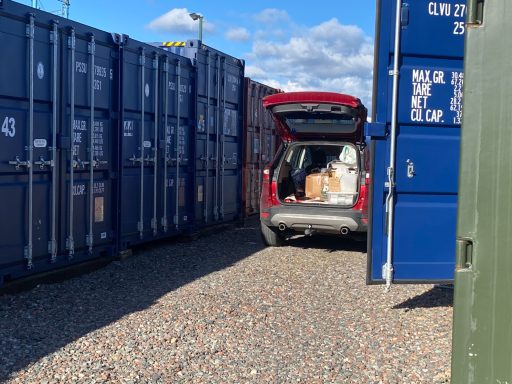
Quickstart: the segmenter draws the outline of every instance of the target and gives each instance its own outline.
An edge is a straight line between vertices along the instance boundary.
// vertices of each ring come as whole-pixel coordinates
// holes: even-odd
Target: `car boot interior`
[[[356,146],[350,143],[328,144],[306,143],[302,142],[301,144],[291,145],[286,152],[280,167],[278,177],[278,189],[279,199],[285,203],[294,203],[322,205],[353,206],[357,200],[360,169],[359,162],[359,152]]]

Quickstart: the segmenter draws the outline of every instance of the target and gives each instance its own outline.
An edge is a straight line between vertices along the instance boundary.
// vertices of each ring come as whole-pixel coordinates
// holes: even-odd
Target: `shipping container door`
[[[54,122],[55,112],[53,108],[57,101],[53,91],[57,81],[55,74],[58,69],[55,59],[57,46],[51,43],[52,24],[39,24],[35,16],[28,15],[20,18],[14,15],[2,15],[0,25],[0,45],[4,53],[0,57],[0,145],[2,149],[0,153],[0,218],[0,281],[29,273],[31,269],[35,270],[47,267],[56,259],[57,254],[55,225],[57,189],[56,180],[53,176],[57,171],[55,154],[53,151],[56,126]]]
[[[61,74],[62,114],[61,133],[62,151],[61,155],[62,189],[60,224],[61,232],[60,245],[70,259],[78,259],[106,251],[115,242],[115,222],[116,200],[113,196],[116,192],[116,183],[113,175],[116,165],[114,153],[116,130],[116,121],[112,111],[115,100],[115,79],[117,72],[112,53],[116,51],[109,34],[98,31],[93,31],[79,25],[64,27],[61,44],[63,63]]]
[[[223,66],[222,71],[223,75],[222,80],[221,100],[222,120],[222,129],[219,140],[221,144],[220,171],[221,178],[220,183],[220,216],[222,220],[230,221],[241,217],[242,209],[242,163],[243,155],[242,151],[243,145],[243,99],[244,85],[243,68],[241,68],[238,60],[227,57],[221,62]]]
[[[164,150],[162,154],[161,168],[162,180],[161,196],[163,217],[161,222],[167,224],[165,231],[180,231],[189,227],[193,221],[193,209],[194,205],[193,192],[193,146],[192,141],[194,137],[193,126],[195,110],[194,104],[195,96],[194,88],[195,84],[195,70],[189,59],[177,56],[170,53],[164,57],[164,91],[167,92],[163,95],[164,107],[162,122],[162,129],[160,135]]]
[[[465,61],[465,92],[461,148],[459,206],[457,234],[457,256],[455,284],[452,365],[452,384],[512,383],[512,337],[510,316],[512,312],[512,280],[510,276],[512,271],[512,239],[510,235],[512,231],[512,158],[510,149],[512,144],[512,77],[510,71],[510,62],[512,58],[511,42],[507,37],[512,35],[512,8],[507,0],[487,0],[483,2],[471,1],[473,12],[469,19]]]
[[[239,60],[216,51],[203,45],[201,49],[188,48],[188,54],[196,58],[197,66],[197,117],[195,156],[196,172],[195,197],[196,201],[195,221],[198,226],[212,224],[219,222],[230,221],[240,217],[242,209],[242,146],[243,106],[243,63]],[[197,47],[197,41],[189,41],[187,45]]]
[[[213,223],[219,220],[218,170],[219,148],[218,135],[220,120],[219,95],[221,78],[220,67],[220,56],[207,51],[198,53],[197,62],[197,115],[195,153],[196,178],[195,187],[195,212],[196,224],[200,226]]]
[[[122,81],[123,103],[122,108],[123,132],[121,157],[122,175],[120,194],[121,202],[121,226],[122,248],[126,248],[131,244],[148,241],[158,236],[160,231],[157,195],[158,176],[157,163],[158,146],[156,133],[158,110],[158,100],[159,58],[153,48],[130,39],[123,48],[123,76]]]
[[[368,134],[371,138],[373,184],[371,208],[371,228],[369,232],[369,282],[392,282],[448,281],[453,279],[457,196],[457,181],[463,76],[462,63],[466,8],[465,1],[456,0],[437,2],[423,0],[402,2],[398,16],[400,36],[397,69],[394,60],[396,9],[395,1],[381,0],[378,5],[377,42],[373,110],[373,124],[368,127]],[[392,136],[393,120],[393,94],[396,90],[396,140]],[[388,245],[391,253],[391,264],[388,268]],[[396,75],[398,79],[394,89],[393,80]]]

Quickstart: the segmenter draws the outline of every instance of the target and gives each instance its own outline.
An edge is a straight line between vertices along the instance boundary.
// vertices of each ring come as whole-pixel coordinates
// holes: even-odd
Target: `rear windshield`
[[[290,148],[286,156],[286,161],[295,169],[304,169],[309,173],[310,168],[327,168],[330,162],[334,162],[341,161],[352,167],[357,168],[357,150],[353,145],[347,144],[345,145],[296,145]]]

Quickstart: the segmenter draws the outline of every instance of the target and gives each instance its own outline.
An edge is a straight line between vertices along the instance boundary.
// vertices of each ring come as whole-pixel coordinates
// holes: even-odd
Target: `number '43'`
[[[14,137],[16,133],[15,123],[16,123],[14,118],[12,117],[5,117],[5,118],[2,124],[1,131],[6,137]]]

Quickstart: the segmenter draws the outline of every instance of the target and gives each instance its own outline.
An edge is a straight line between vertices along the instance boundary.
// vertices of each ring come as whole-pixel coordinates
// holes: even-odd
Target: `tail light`
[[[356,204],[353,208],[354,210],[358,210],[362,211],[363,216],[363,220],[367,219],[368,209],[368,196],[370,185],[370,172],[363,172],[364,176],[360,180],[360,187],[358,200]]]
[[[260,199],[260,212],[261,217],[268,218],[269,214],[268,210],[273,206],[280,205],[277,195],[277,181],[272,181],[272,175],[271,166],[266,166],[263,172],[263,178],[261,194]]]

